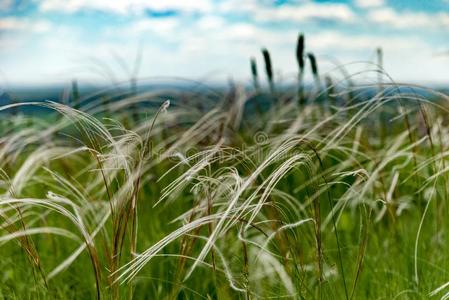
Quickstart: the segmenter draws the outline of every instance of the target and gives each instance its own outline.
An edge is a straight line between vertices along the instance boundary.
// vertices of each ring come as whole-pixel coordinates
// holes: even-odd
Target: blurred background
[[[383,47],[383,67],[395,81],[434,85],[445,85],[449,83],[449,0],[347,0],[337,1],[299,0],[295,1],[235,0],[156,1],[150,0],[0,0],[0,87],[5,90],[19,86],[67,85],[75,78],[81,86],[114,84],[133,78],[189,78],[210,83],[226,82],[231,78],[237,81],[250,82],[249,58],[253,55],[262,66],[261,47],[267,47],[271,53],[276,79],[280,81],[296,78],[297,70],[294,53],[298,32],[304,32],[306,39],[306,50],[315,52],[322,72],[332,70],[337,65],[346,64],[350,71],[356,72],[370,66],[360,67],[360,63],[376,61],[376,47]]]

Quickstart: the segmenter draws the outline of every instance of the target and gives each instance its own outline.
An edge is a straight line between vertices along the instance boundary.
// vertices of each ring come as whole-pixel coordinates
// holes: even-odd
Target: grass
[[[20,115],[3,119],[1,126],[0,266],[0,297],[6,299],[88,298],[140,299],[425,299],[432,295],[442,297],[449,291],[445,283],[449,281],[449,260],[445,253],[448,243],[447,165],[449,153],[448,95],[413,85],[411,92],[399,92],[397,84],[375,83],[371,85],[343,87],[338,80],[326,77],[326,88],[321,88],[315,55],[308,54],[316,85],[311,93],[302,88],[285,89],[275,86],[269,51],[263,50],[271,94],[260,93],[255,59],[251,60],[255,90],[237,87],[231,100],[225,91],[172,93],[176,101],[165,101],[167,91],[136,92],[107,101],[108,93],[89,99],[76,93],[76,108],[56,103],[18,103],[0,108],[3,112],[25,105],[44,107],[54,113],[30,118]],[[269,106],[252,113],[251,103],[265,97],[275,100]],[[378,94],[366,97],[366,88],[378,89]],[[301,84],[303,77],[304,61],[299,59]],[[300,36],[298,53],[303,53],[304,39]],[[426,96],[413,92],[425,89]],[[213,102],[211,94],[222,101]]]

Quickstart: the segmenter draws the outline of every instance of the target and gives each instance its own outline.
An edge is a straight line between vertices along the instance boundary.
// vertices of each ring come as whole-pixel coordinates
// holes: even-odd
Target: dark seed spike
[[[18,102],[16,98],[9,95],[8,94],[10,101],[10,103],[13,104]],[[17,115],[19,111],[19,107],[17,106],[18,107],[14,107],[12,111],[12,115]]]
[[[318,70],[317,61],[313,53],[308,53],[307,55],[309,59],[311,67],[311,69],[314,79],[315,85],[315,89],[314,93],[316,93],[315,96],[319,95],[319,92],[321,88],[321,85]]]
[[[258,91],[260,86],[259,84],[258,75],[257,66],[256,61],[254,57],[251,57],[250,59],[251,71],[253,79],[254,88]]]
[[[298,37],[296,52],[296,56],[299,68],[301,72],[303,71],[305,64],[304,57],[304,53],[305,43],[304,36],[301,32]]]
[[[251,57],[250,61],[251,65],[251,71],[253,76],[256,77],[258,76],[257,71],[257,67],[256,62],[254,58],[255,57]]]
[[[334,85],[331,77],[330,76],[326,76],[325,79],[325,81],[327,92],[329,99],[334,100],[335,98],[334,91],[335,93]]]
[[[383,87],[382,88],[383,68],[383,52],[381,47],[378,47],[376,50],[378,70],[378,75],[377,73],[378,79],[378,85],[379,93],[382,93]]]
[[[136,96],[137,94],[137,81],[136,77],[132,77],[130,81],[130,90],[131,96]],[[139,104],[135,103],[131,106],[132,114],[132,118],[136,123],[139,119],[139,110],[138,105]]]
[[[265,64],[266,70],[266,72],[270,88],[271,92],[275,91],[274,90],[273,79],[273,72],[271,60],[269,52],[266,48],[263,48],[262,51],[263,56]]]
[[[379,67],[382,67],[383,61],[382,63],[383,57],[383,52],[381,47],[378,47],[376,50],[376,51],[378,62]]]
[[[72,106],[77,109],[79,108],[79,99],[80,97],[79,93],[77,80],[72,80],[72,98],[73,104]]]
[[[336,104],[335,88],[332,78],[329,76],[325,76],[325,82],[327,94],[327,97],[331,105],[330,108],[331,112],[334,113],[336,112],[335,106],[337,103]]]
[[[268,50],[264,48],[263,50],[262,48],[262,52],[266,68],[267,77],[268,77],[270,81],[272,80],[273,76],[272,66],[271,61],[270,55]]]
[[[315,77],[318,77],[318,69],[316,59],[313,53],[308,53],[307,55],[309,59],[311,65],[311,69],[312,73]]]
[[[304,105],[305,101],[303,90],[303,76],[305,64],[304,55],[305,43],[305,39],[303,33],[300,33],[298,36],[296,51],[296,57],[299,69],[298,78],[298,97],[299,105]]]

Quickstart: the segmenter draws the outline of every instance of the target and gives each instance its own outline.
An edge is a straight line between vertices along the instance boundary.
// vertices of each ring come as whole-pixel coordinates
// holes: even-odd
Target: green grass
[[[27,119],[11,118],[3,120],[0,144],[1,162],[0,299],[89,299],[93,298],[140,299],[427,299],[432,291],[449,281],[448,240],[448,148],[447,95],[436,93],[433,101],[412,95],[391,96],[384,90],[381,97],[347,102],[345,106],[329,108],[327,101],[297,106],[296,89],[290,94],[278,94],[276,103],[267,112],[249,113],[243,109],[243,101],[220,102],[206,112],[194,104],[207,101],[207,94],[185,96],[192,102],[169,106],[165,102],[157,112],[142,104],[139,118],[130,118],[136,102],[159,101],[156,93],[145,93],[108,104],[99,99],[98,106],[81,104],[80,111],[54,103],[44,104],[57,112],[50,117]],[[239,93],[235,99],[251,99]],[[436,295],[442,297],[449,289],[444,289]]]

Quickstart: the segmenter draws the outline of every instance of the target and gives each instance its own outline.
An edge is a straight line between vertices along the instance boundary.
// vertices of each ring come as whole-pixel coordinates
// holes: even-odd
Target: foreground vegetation
[[[239,87],[215,105],[208,100],[211,92],[184,94],[172,105],[155,91],[124,97],[108,103],[101,97],[80,103],[80,110],[56,103],[14,104],[46,107],[54,112],[38,119],[21,115],[3,119],[1,142],[1,259],[0,296],[5,299],[70,298],[200,299],[311,298],[334,299],[426,299],[431,292],[449,280],[448,232],[448,164],[449,146],[446,102],[447,94],[430,91],[427,99],[416,93],[398,93],[396,86],[390,85],[368,98],[353,86],[351,93],[325,90],[320,94],[306,96],[310,103],[299,105],[294,91],[255,97]],[[257,107],[261,99],[272,101],[270,105]],[[444,287],[434,293],[442,297],[448,291]]]
[[[261,90],[255,58],[250,60],[254,87],[250,89],[233,85],[229,91],[198,86],[185,89],[164,88],[138,93],[136,80],[131,78],[131,92],[116,88],[81,97],[75,81],[67,105],[53,102],[15,103],[0,108],[3,117],[0,126],[0,249],[0,298],[9,299],[263,299],[422,299],[431,296],[449,298],[449,257],[445,252],[448,244],[449,152],[448,97],[445,93],[408,85],[386,84],[379,75],[376,84],[355,85],[351,76],[341,68],[344,78],[340,80],[326,76],[323,87],[314,54],[304,52],[304,37],[300,34],[296,53],[299,71],[295,86],[280,86],[275,82],[270,54],[265,48],[262,52],[268,80],[268,93]],[[305,58],[309,60],[314,83],[313,87],[303,87]],[[36,116],[19,114],[24,107],[41,109]],[[376,75],[381,74],[382,53],[379,48]]]

